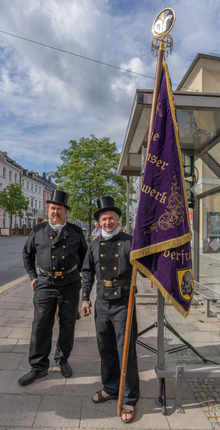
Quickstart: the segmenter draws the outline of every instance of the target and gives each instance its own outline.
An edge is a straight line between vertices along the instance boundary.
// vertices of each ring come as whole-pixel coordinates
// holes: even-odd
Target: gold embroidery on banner
[[[155,141],[159,138],[159,134],[157,133],[156,132],[153,138],[153,141]]]
[[[160,109],[161,102],[159,102],[157,106],[156,114],[157,112],[159,116],[162,117],[163,116],[162,111],[161,107]]]
[[[178,192],[179,188],[176,176],[175,174],[173,177],[173,181],[171,188],[171,194],[168,200],[168,204],[164,213],[159,217],[158,221],[154,222],[147,230],[145,230],[144,234],[148,233],[152,233],[154,230],[158,233],[158,229],[164,230],[168,230],[175,227],[175,225],[179,225],[185,221],[184,212],[184,205],[183,198],[180,192]]]

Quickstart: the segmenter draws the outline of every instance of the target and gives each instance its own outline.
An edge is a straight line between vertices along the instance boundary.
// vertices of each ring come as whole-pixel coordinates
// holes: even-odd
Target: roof
[[[184,85],[190,75],[198,62],[199,62],[200,59],[207,59],[211,60],[220,61],[220,56],[198,53],[194,59],[190,66],[183,77],[181,81],[176,89],[176,91],[179,91],[184,90]],[[187,88],[188,90],[188,87]]]

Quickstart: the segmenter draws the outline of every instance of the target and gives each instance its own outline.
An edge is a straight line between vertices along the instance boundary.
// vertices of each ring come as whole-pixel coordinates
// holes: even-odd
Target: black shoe
[[[37,379],[46,376],[48,374],[48,370],[47,369],[39,372],[35,372],[32,370],[28,373],[22,377],[18,380],[19,385],[24,386],[28,385],[35,381]]]
[[[64,362],[61,360],[58,365],[59,366],[61,370],[61,374],[66,378],[71,377],[73,373],[71,368],[68,362]]]

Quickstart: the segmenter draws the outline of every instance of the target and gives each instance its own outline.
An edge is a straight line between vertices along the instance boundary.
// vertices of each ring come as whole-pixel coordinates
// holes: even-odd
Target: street
[[[26,274],[23,264],[22,254],[22,250],[25,242],[27,240],[27,236],[19,236],[0,237],[0,287]]]

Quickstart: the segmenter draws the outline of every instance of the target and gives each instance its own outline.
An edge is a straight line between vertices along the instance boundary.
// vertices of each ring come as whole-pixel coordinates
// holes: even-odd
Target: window
[[[21,184],[23,188],[24,186],[24,179],[22,179]]]
[[[15,172],[14,178],[14,182],[17,183],[17,178],[18,176]]]
[[[35,200],[35,207],[37,210],[37,200]]]
[[[45,192],[45,202],[47,199],[47,194]]]
[[[41,210],[41,201],[39,201],[39,210]]]
[[[31,198],[31,208],[33,208],[33,198]]]
[[[41,187],[39,187],[39,194],[41,194]]]
[[[27,180],[27,188],[29,191],[29,182]]]
[[[45,204],[45,214],[47,215],[48,214],[47,209],[47,204]]]
[[[33,191],[33,183],[31,183],[31,191]]]
[[[12,182],[12,171],[9,171],[9,181]]]
[[[3,167],[3,178],[6,179],[6,169],[7,168]]]
[[[7,228],[7,214],[5,213],[3,213],[3,228]]]
[[[37,185],[35,185],[35,192],[37,192]]]

